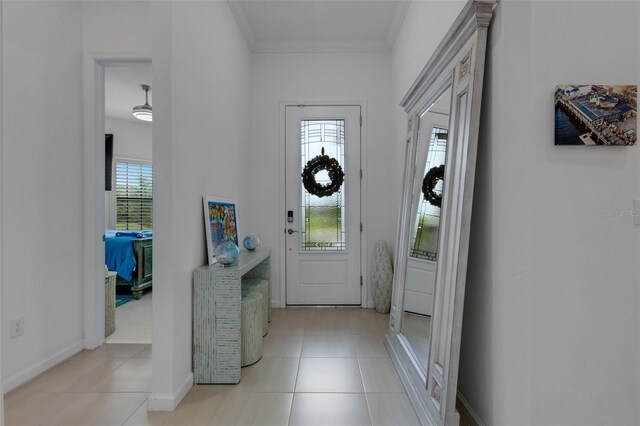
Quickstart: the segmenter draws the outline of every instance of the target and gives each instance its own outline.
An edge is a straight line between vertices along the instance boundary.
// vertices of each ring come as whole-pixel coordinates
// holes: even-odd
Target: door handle
[[[290,228],[288,230],[287,228],[287,233],[290,235],[294,233],[295,233],[299,232]]]

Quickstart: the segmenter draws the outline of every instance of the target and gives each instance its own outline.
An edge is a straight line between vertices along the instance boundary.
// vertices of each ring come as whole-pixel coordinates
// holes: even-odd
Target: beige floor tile
[[[306,322],[308,317],[308,311],[300,309],[282,309],[280,310],[285,312],[272,316],[272,320],[269,326],[269,334],[304,334]]]
[[[11,392],[5,396],[5,426],[19,425],[23,426],[40,425],[54,413],[61,411],[78,396],[74,394],[64,393],[34,393],[32,394]]]
[[[152,292],[145,292],[140,300],[134,300],[116,308],[116,327],[114,333],[106,338],[106,343],[151,343],[152,331]]]
[[[146,345],[146,348],[142,350],[133,356],[135,358],[151,358],[152,356],[152,345],[148,344],[150,345]]]
[[[241,399],[236,395],[243,395],[238,386],[228,385],[201,385],[192,387],[174,412],[148,412],[145,403],[126,421],[125,426],[179,426],[202,426],[214,424],[214,420],[219,420],[220,416],[234,406],[234,400]]]
[[[389,358],[389,354],[384,344],[384,337],[377,334],[365,333],[367,334],[358,335],[358,339],[356,341],[356,355],[360,358]]]
[[[306,334],[318,333],[322,334],[329,333],[339,333],[343,334],[350,333],[351,331],[349,320],[350,314],[343,309],[339,308],[318,308],[316,309],[310,310],[304,330]]]
[[[115,344],[111,344],[107,343],[93,350],[86,350],[81,353],[80,356],[91,357],[106,358],[121,357],[128,358],[132,357],[143,350],[147,348],[148,344],[133,343]]]
[[[251,366],[243,368],[241,372],[241,390],[247,392],[271,392],[290,393],[294,391],[298,369],[299,358],[263,358],[259,362]]]
[[[170,424],[168,420],[175,412],[147,412],[147,403],[143,403],[136,411],[124,424],[124,426],[164,426]],[[184,425],[205,425],[207,422],[199,423],[183,422]]]
[[[366,401],[364,394],[318,394],[296,393],[294,397],[290,421],[289,426],[352,426],[369,425],[371,424]]]
[[[399,377],[390,359],[384,358],[359,358],[358,361],[362,377],[365,393],[372,393],[383,392],[392,393],[398,392],[401,393],[405,392]]]
[[[364,392],[363,384],[356,358],[301,358],[297,381],[295,389],[296,392],[329,392],[360,393]]]
[[[14,391],[20,393],[51,392],[69,392],[83,383],[94,383],[107,377],[118,367],[128,360],[125,358],[89,358],[82,356],[75,356],[45,372]]]
[[[300,357],[303,339],[303,334],[283,334],[269,333],[263,340],[263,357]]]
[[[405,393],[393,393],[389,394],[379,393],[377,394],[367,394],[366,397],[373,426],[418,426],[419,422],[409,401]]]
[[[64,408],[47,419],[43,424],[48,425],[79,426],[96,425],[122,425],[148,398],[148,393],[84,393],[82,394],[75,394],[75,399]]]
[[[302,357],[356,357],[355,346],[355,342],[360,339],[358,335],[333,333],[331,334],[305,334],[302,349]]]
[[[233,399],[227,398],[223,407],[215,412],[210,424],[214,426],[225,426],[229,425],[244,426],[288,426],[293,397],[293,393],[249,393],[236,396]]]
[[[73,389],[89,392],[151,392],[151,368],[152,362],[151,358],[131,358],[116,369],[109,375],[100,381],[94,382],[92,386],[89,386],[85,389]]]

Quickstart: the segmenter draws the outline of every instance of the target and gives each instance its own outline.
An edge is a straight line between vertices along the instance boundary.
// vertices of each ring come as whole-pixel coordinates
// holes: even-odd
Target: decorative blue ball
[[[258,238],[257,237],[253,235],[248,235],[250,236],[246,236],[243,240],[243,245],[247,251],[255,251],[260,242]]]
[[[238,258],[240,253],[239,249],[237,245],[230,241],[225,241],[215,248],[215,254],[216,260],[220,263],[225,266],[230,265],[236,262]]]

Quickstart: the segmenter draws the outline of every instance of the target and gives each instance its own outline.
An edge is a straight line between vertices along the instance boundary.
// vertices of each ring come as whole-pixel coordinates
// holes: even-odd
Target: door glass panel
[[[411,241],[410,253],[409,256],[413,258],[437,261],[437,256],[438,234],[440,218],[440,207],[435,203],[431,202],[425,198],[424,191],[420,191],[420,193]],[[437,168],[444,164],[445,160],[447,139],[448,133],[446,128],[433,126],[431,131],[429,147],[425,167],[418,171],[419,176],[426,177],[431,170],[434,175],[439,172]],[[435,196],[442,196],[443,182],[441,179],[435,179],[435,185],[431,190]]]
[[[345,200],[344,196],[345,186],[343,182],[331,195],[317,196],[309,192],[301,182],[302,198],[300,239],[302,251],[344,251],[346,247],[345,218]],[[316,119],[314,120],[301,120],[301,171],[317,157],[324,155],[336,160],[342,170],[346,174],[344,169],[345,159],[345,119]],[[333,182],[327,170],[318,170],[314,175],[316,184],[320,187],[329,188]]]

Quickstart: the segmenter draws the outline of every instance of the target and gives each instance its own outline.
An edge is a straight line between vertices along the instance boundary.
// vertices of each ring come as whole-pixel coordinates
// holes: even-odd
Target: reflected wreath
[[[336,159],[326,156],[322,147],[321,154],[308,161],[303,170],[302,177],[304,187],[310,194],[315,195],[321,198],[331,195],[340,190],[344,180],[344,173],[341,166]],[[330,181],[327,185],[316,182],[316,174],[323,170],[327,171]]]
[[[439,181],[443,181],[444,177],[444,164],[433,167],[427,172],[423,180],[422,188],[422,192],[426,200],[431,204],[437,207],[441,207],[442,197],[442,193],[439,194],[435,192],[435,188]]]

